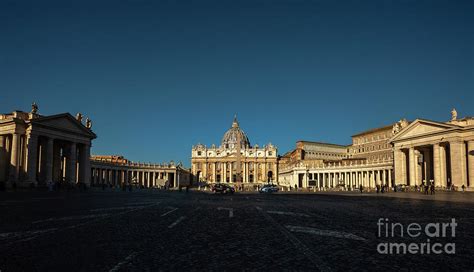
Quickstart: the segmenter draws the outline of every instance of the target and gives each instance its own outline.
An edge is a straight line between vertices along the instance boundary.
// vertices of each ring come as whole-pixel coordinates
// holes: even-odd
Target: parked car
[[[279,190],[278,186],[273,184],[267,184],[265,185],[261,188],[260,188],[259,192],[262,193],[269,193],[278,192]]]
[[[236,190],[232,187],[228,185],[224,184],[217,183],[212,186],[212,191],[215,193],[227,194],[228,193],[233,194],[235,191]]]

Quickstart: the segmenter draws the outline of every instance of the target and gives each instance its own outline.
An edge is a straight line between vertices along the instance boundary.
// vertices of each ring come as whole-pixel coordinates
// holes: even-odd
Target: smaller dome
[[[233,120],[232,126],[224,135],[222,139],[221,146],[222,147],[228,149],[232,149],[237,147],[238,139],[240,139],[240,147],[243,148],[250,148],[250,142],[244,131],[240,129],[239,124],[236,117],[234,117],[234,122]]]

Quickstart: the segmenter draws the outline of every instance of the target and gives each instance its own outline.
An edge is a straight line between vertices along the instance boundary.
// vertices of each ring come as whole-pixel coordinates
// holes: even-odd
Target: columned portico
[[[84,170],[86,175],[80,181],[89,186],[90,180],[90,170],[89,157],[91,142],[96,136],[91,130],[91,123],[83,124],[81,113],[75,118],[68,113],[46,116],[42,116],[37,113],[38,107],[33,103],[31,113],[16,111],[12,113],[0,115],[0,151],[4,156],[0,156],[0,182],[5,182],[5,177],[8,173],[8,186],[16,185],[20,187],[43,186],[54,183],[70,182],[74,183],[78,181],[74,170],[77,164]],[[86,147],[78,153],[83,155],[83,159],[77,163],[75,146],[80,146]]]
[[[474,118],[465,118],[460,120],[454,119],[445,123],[417,119],[408,126],[393,137],[391,141],[394,146],[395,158],[395,174],[397,183],[403,182],[405,177],[409,177],[408,185],[413,186],[420,186],[422,182],[429,185],[433,182],[436,187],[447,188],[461,190],[463,187],[469,189],[474,187],[473,160]],[[409,158],[406,164],[403,161],[402,150],[408,150]],[[404,174],[403,167],[405,165],[409,165],[408,175]]]

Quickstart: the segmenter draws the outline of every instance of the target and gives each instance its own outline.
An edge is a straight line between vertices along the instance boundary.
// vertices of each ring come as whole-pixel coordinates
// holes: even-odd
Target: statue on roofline
[[[455,108],[453,108],[451,112],[451,121],[457,120],[457,112]]]
[[[92,127],[92,121],[88,118],[90,117],[87,117],[86,122],[86,128],[91,129]]]
[[[38,110],[38,106],[34,101],[31,106],[32,107],[31,112],[33,114],[37,114]]]

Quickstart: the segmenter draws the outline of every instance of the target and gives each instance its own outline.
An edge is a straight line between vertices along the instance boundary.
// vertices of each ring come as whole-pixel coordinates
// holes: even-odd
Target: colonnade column
[[[28,181],[36,184],[37,164],[38,152],[38,138],[36,135],[32,135],[30,134],[27,141],[28,141],[27,146],[27,161],[26,159],[27,166],[26,170],[28,178]]]
[[[441,168],[440,151],[440,147],[439,143],[433,145],[433,154],[434,178],[434,183],[436,187],[440,187],[441,185]]]
[[[468,168],[468,175],[469,187],[474,188],[474,140],[468,141],[467,146]]]
[[[444,145],[440,145],[440,150],[439,148],[440,154],[440,186],[442,187],[446,187],[447,183],[447,165],[446,146]]]
[[[405,152],[400,149],[396,149],[395,151],[394,149],[394,164],[395,178],[395,182],[399,184],[407,184],[407,180],[406,161],[406,156]]]
[[[466,150],[464,142],[460,141],[454,141],[450,142],[449,141],[450,147],[451,172],[452,183],[456,186],[460,187],[463,185],[467,185],[466,164]]]
[[[418,185],[416,181],[416,168],[417,164],[416,160],[414,147],[410,147],[409,150],[409,176],[410,186]]]
[[[429,182],[432,182],[430,181],[435,179],[431,176],[431,158],[429,149],[427,149],[423,152],[424,156],[425,174],[426,183],[429,184]]]
[[[81,177],[82,175],[81,181],[86,184],[84,185],[90,186],[90,172],[91,168],[90,163],[90,145],[85,143],[82,147],[81,154],[82,154],[80,160],[80,169],[82,174]]]
[[[2,182],[6,181],[6,172],[7,160],[6,162],[7,156],[6,138],[4,135],[0,135],[0,182]]]
[[[19,154],[20,146],[19,148],[20,138],[20,134],[16,133],[13,133],[12,140],[11,152],[10,165],[10,181],[15,183],[18,179],[19,173]]]
[[[76,175],[77,155],[77,148],[76,143],[71,143],[69,147],[69,152],[67,160],[67,173],[66,178],[67,176],[67,181],[71,183],[76,183]]]
[[[46,176],[45,174],[46,179],[47,180],[45,180],[47,184],[51,182],[52,182],[53,172],[53,153],[54,139],[52,138],[48,138],[46,150],[46,162],[45,166]]]

